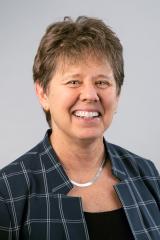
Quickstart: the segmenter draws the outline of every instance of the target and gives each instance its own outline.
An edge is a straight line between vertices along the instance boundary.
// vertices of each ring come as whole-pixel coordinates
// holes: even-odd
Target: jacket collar
[[[113,175],[117,177],[120,181],[124,181],[129,179],[130,178],[135,177],[139,177],[140,175],[137,164],[136,159],[136,158],[140,158],[140,157],[119,146],[106,142],[106,140],[104,140],[106,149],[106,151],[111,162]]]
[[[50,180],[51,179],[47,180],[50,182],[51,187],[50,191],[55,194],[67,194],[73,187],[73,186],[63,168],[50,142],[50,140],[49,138],[51,134],[52,130],[50,128],[46,133],[44,138],[41,143],[40,142],[42,149],[44,157],[45,155],[43,163],[45,169],[46,169],[47,171],[48,167],[47,165],[52,166],[52,179]],[[42,154],[41,152],[40,155]]]
[[[104,143],[106,151],[108,155],[108,159],[110,159],[112,168],[112,172],[114,176],[116,176],[119,180],[123,180],[126,179],[127,176],[125,170],[125,166],[124,168],[123,163],[121,159],[121,156],[117,150],[117,148],[113,146],[115,145],[109,143],[105,140],[104,139]]]
[[[73,187],[73,186],[63,168],[50,142],[49,137],[51,134],[52,129],[49,129],[46,133],[44,138],[41,143],[42,150],[45,156],[43,163],[45,165],[43,166],[47,165],[47,162],[51,162],[49,163],[52,164],[53,172],[52,179],[54,179],[52,183],[52,187],[51,191],[56,194],[56,193],[61,194],[67,194]],[[120,181],[123,181],[129,177],[129,173],[127,168],[126,168],[125,164],[128,164],[126,160],[124,165],[124,160],[128,159],[128,152],[118,146],[108,143],[104,138],[104,143],[106,151],[111,162],[113,175],[117,177]],[[43,168],[47,169],[47,167]]]

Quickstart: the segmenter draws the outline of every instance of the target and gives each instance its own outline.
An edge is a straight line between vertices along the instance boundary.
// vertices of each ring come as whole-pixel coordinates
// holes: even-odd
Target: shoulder
[[[111,143],[107,143],[107,149],[109,152],[109,154],[116,166],[118,161],[118,165],[122,167],[121,168],[125,169],[126,172],[130,174],[128,175],[135,175],[159,177],[159,173],[152,160],[147,159],[140,156],[122,147]]]
[[[29,151],[24,154],[17,159],[6,166],[0,170],[0,192],[1,196],[3,196],[8,199],[10,198],[9,194],[11,191],[11,189],[15,189],[16,188],[20,190],[18,191],[22,191],[19,189],[26,189],[27,185],[25,181],[24,174],[26,171],[26,169],[30,171],[27,172],[34,170],[33,171],[38,168],[38,162],[39,154],[37,150],[38,144],[37,146],[33,148]]]
[[[34,176],[38,176],[39,175],[37,174],[42,172],[42,167],[44,160],[44,158],[47,158],[45,154],[47,151],[43,145],[43,141],[42,141],[35,146],[17,159],[11,163],[0,170],[0,195],[6,199],[10,199],[11,198],[11,194],[15,197],[20,197],[18,196],[26,195],[30,187],[30,183]]]
[[[17,173],[21,171],[23,167],[22,168],[23,163],[24,165],[30,168],[35,167],[37,168],[37,160],[38,160],[40,155],[43,151],[42,142],[41,142],[35,146],[31,149],[6,166],[1,169],[0,172],[0,176],[2,176],[4,174],[12,174],[17,172]]]
[[[15,175],[19,173],[24,170],[25,172],[25,167],[28,171],[37,171],[40,169],[42,169],[42,165],[45,159],[48,159],[51,151],[52,147],[50,143],[49,136],[51,134],[51,130],[49,129],[46,133],[43,139],[37,144],[28,151],[14,161],[9,164],[0,170],[0,180],[3,174],[12,175],[14,174]],[[47,163],[47,161],[44,162]],[[47,164],[46,168],[48,166]]]

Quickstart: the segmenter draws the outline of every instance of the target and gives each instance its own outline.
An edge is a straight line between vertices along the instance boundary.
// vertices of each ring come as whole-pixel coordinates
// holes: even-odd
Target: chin
[[[94,141],[98,139],[103,138],[103,133],[102,132],[100,133],[96,132],[98,133],[89,132],[91,133],[88,132],[87,134],[87,132],[83,133],[81,132],[80,134],[76,136],[77,140],[80,139],[78,140],[89,141]]]

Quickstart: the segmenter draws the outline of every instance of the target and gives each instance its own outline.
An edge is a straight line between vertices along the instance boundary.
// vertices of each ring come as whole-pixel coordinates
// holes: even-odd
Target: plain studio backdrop
[[[0,112],[0,169],[30,149],[42,139],[48,127],[44,116],[35,94],[32,76],[32,67],[35,54],[41,38],[44,33],[47,26],[51,23],[58,20],[62,20],[64,16],[70,16],[75,18],[80,15],[84,15],[101,18],[116,32],[124,47],[125,73],[125,78],[118,111],[110,128],[105,134],[106,139],[111,142],[119,145],[139,155],[152,160],[160,171],[160,76],[160,1],[158,0],[94,0],[84,0],[79,1],[75,0],[47,0],[43,1],[37,0],[32,1],[16,0],[12,1],[6,0],[0,0]]]

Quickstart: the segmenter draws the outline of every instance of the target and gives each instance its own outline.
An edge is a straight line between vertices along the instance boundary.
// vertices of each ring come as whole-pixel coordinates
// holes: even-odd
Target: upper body
[[[87,227],[84,218],[83,212],[103,212],[123,208],[125,209],[128,222],[136,239],[158,239],[159,235],[160,216],[155,216],[155,213],[159,213],[158,208],[159,200],[158,175],[152,163],[144,160],[113,145],[104,143],[104,133],[110,126],[118,105],[124,75],[123,66],[122,45],[113,31],[100,20],[80,16],[75,22],[67,18],[63,21],[50,25],[42,39],[35,58],[33,69],[33,74],[37,96],[44,111],[48,122],[52,130],[48,138],[47,145],[45,140],[32,150],[8,167],[2,171],[0,190],[1,196],[1,214],[4,218],[1,224],[1,232],[6,233],[8,239],[54,239],[89,239]]]
[[[1,170],[0,175],[0,238],[4,240],[32,239],[47,240],[51,239],[62,240],[62,239],[79,240],[89,239],[88,229],[86,223],[84,215],[85,210],[83,207],[83,197],[68,196],[74,188],[62,166],[57,155],[51,145],[49,138],[51,131],[48,131],[43,140],[39,144],[8,166]],[[159,230],[160,218],[159,210],[160,204],[160,177],[152,162],[142,158],[120,147],[104,141],[107,155],[112,167],[113,176],[120,180],[114,186],[124,210],[132,233],[135,239],[147,239],[158,240],[160,235],[160,228]],[[92,207],[94,200],[94,196],[90,196],[89,202]],[[109,201],[106,197],[105,202]]]

